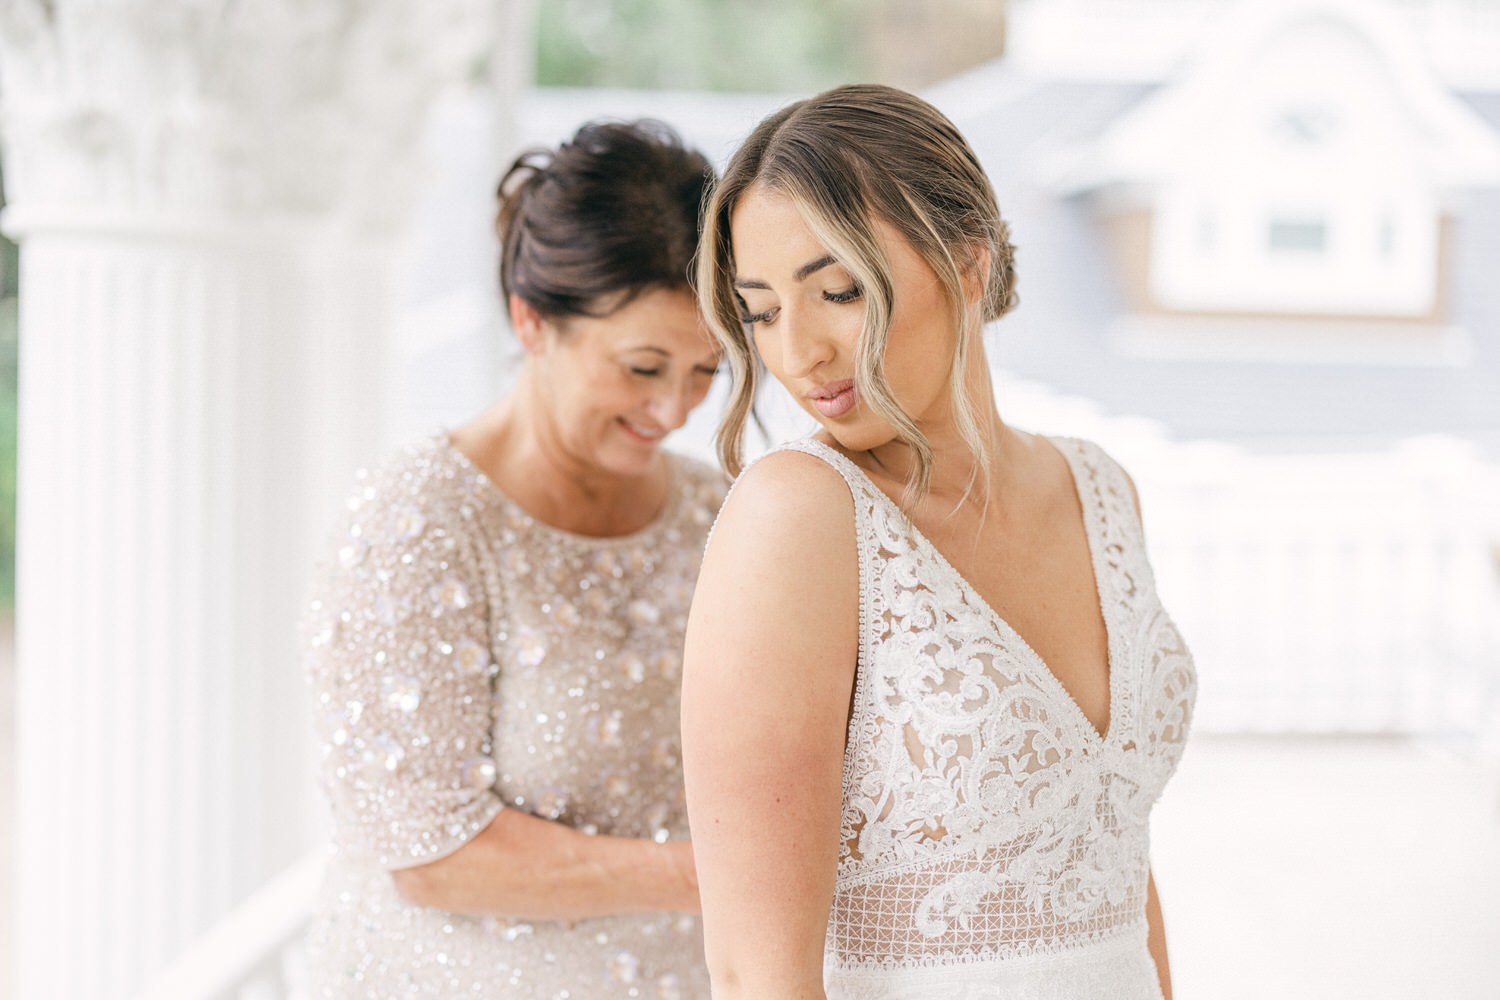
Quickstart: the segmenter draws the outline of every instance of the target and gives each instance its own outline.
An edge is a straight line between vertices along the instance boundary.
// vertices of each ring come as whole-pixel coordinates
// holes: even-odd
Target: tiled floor
[[[1444,1000],[1500,999],[1500,762],[1457,746],[1382,739],[1197,736],[1154,816],[1154,866],[1166,913],[1177,1000],[1323,1000],[1440,997]],[[14,803],[14,680],[8,619],[0,621],[0,799]],[[14,865],[3,864],[0,875],[0,1000],[13,1000]],[[14,805],[0,811],[0,853],[14,859]]]

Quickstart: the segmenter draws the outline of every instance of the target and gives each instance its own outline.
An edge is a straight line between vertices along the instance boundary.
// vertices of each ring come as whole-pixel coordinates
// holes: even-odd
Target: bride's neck
[[[962,431],[955,404],[951,403],[921,427],[931,449],[932,462],[927,494],[933,500],[954,503],[974,497],[975,485],[982,485],[984,469],[988,468],[991,480],[1003,473],[1007,438],[1014,434],[1003,421],[998,411],[992,380],[981,351],[971,358],[964,396],[978,439],[972,442]],[[905,484],[916,469],[915,451],[903,441],[894,440],[869,451],[867,461],[881,475],[897,483]]]

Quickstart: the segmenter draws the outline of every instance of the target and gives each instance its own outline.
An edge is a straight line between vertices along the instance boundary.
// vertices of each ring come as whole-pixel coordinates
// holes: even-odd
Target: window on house
[[[1327,247],[1327,223],[1321,220],[1310,220],[1272,219],[1269,225],[1268,244],[1270,250],[1277,253],[1322,253]]]

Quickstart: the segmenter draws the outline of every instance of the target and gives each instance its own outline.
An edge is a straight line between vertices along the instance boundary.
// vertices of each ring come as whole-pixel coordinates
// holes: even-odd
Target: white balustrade
[[[133,1000],[291,1000],[302,997],[305,980],[303,938],[327,852],[317,849],[261,887],[136,994]]]
[[[1147,517],[1160,588],[1194,646],[1204,672],[1200,721],[1208,728],[1236,731],[1478,732],[1488,727],[1500,687],[1500,577],[1492,555],[1500,536],[1500,477],[1457,446],[1431,442],[1387,454],[1280,457],[1233,455],[1204,477],[1190,468],[1146,464],[1137,474],[1148,503]]]
[[[1105,416],[1089,402],[1055,395],[1035,384],[1011,381],[1000,375],[1004,412],[1023,426],[1047,428],[1097,439],[1122,460],[1138,484],[1158,587],[1198,658],[1201,682],[1198,724],[1204,729],[1232,732],[1446,732],[1500,739],[1500,472],[1456,439],[1414,439],[1393,450],[1369,454],[1267,455],[1210,442],[1173,442],[1151,422]]]

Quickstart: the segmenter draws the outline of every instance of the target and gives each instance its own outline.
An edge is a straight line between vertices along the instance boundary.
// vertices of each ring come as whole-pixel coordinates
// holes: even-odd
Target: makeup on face
[[[850,450],[868,450],[896,436],[890,424],[863,404],[854,377],[865,318],[863,291],[847,268],[818,241],[795,202],[779,193],[754,186],[745,193],[730,219],[736,273],[732,281],[755,347],[768,370],[833,437]],[[938,416],[947,411],[949,375],[958,332],[943,287],[930,267],[891,225],[876,219],[876,233],[889,266],[893,292],[891,324],[881,368],[897,402],[915,421]]]

